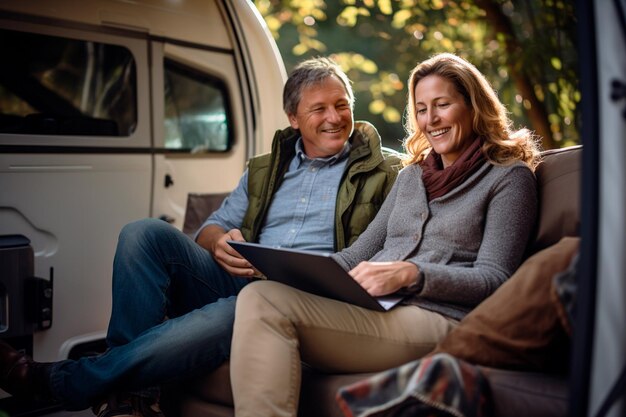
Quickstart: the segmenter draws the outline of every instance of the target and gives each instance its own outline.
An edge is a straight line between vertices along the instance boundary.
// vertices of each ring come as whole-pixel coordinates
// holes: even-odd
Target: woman
[[[407,296],[399,307],[383,313],[316,296],[273,282],[257,282],[246,287],[238,298],[231,358],[231,376],[237,416],[295,416],[297,412],[302,361],[320,370],[347,373],[380,371],[419,358],[431,350],[469,311],[492,293],[513,273],[520,263],[536,218],[537,200],[533,171],[538,161],[539,150],[532,134],[525,129],[514,132],[504,107],[483,75],[470,63],[452,54],[440,54],[418,65],[410,75],[405,166],[375,219],[352,246],[333,256],[373,296],[403,292]]]

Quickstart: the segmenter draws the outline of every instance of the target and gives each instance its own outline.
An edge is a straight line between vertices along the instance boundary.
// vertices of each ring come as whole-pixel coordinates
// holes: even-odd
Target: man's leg
[[[312,295],[275,282],[265,281],[247,286],[238,297],[235,327],[231,357],[231,379],[237,416],[292,417],[297,414],[301,377],[301,360],[323,371],[350,373],[380,371],[420,358],[431,350],[457,324],[440,315],[414,306],[400,306],[383,313]]]
[[[202,248],[181,232],[165,222],[157,219],[144,219],[125,226],[121,231],[116,251],[113,269],[113,291],[112,310],[107,337],[109,347],[120,346],[133,340],[143,332],[162,322],[167,317],[176,317],[225,297],[237,294],[248,281],[243,278],[234,278],[224,271],[213,259],[209,252]]]
[[[248,281],[242,278],[233,278],[217,265],[210,254],[182,233],[161,220],[148,219],[128,224],[121,232],[114,263],[113,282],[113,309],[107,339],[110,349],[101,356],[59,362],[48,366],[34,363],[6,345],[1,346],[3,374],[2,388],[13,393],[27,393],[33,396],[46,395],[47,381],[51,382],[53,394],[73,409],[87,408],[92,402],[114,390],[128,390],[154,386],[174,377],[187,375],[195,370],[209,370],[221,364],[228,356],[232,329],[235,295]],[[181,296],[172,302],[172,292]],[[35,389],[41,381],[42,389]]]
[[[58,362],[52,366],[50,378],[53,395],[61,400],[67,408],[77,410],[86,408],[103,395],[113,391],[127,391],[152,386],[175,379],[189,377],[196,373],[209,371],[217,367],[229,357],[236,297],[232,296],[217,301],[179,317],[168,320],[144,332],[127,344],[111,348],[101,356],[82,358],[76,361],[70,360]]]

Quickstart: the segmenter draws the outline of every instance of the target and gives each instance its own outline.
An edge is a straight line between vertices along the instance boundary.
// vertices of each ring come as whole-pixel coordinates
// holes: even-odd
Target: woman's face
[[[444,78],[437,75],[429,75],[420,80],[415,87],[414,96],[415,100],[417,124],[426,137],[434,151],[441,156],[444,168],[452,165],[471,143],[475,136],[472,127],[472,110],[466,103],[463,97],[455,88],[453,83]]]

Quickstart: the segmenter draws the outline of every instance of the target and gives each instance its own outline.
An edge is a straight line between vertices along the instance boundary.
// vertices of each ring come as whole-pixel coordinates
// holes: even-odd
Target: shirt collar
[[[341,151],[334,155],[328,157],[318,158],[309,158],[304,152],[302,137],[299,137],[295,145],[296,157],[300,163],[306,160],[313,161],[313,160],[318,161],[330,165],[332,165],[346,158],[349,153],[351,148],[351,144],[349,140],[345,143]]]

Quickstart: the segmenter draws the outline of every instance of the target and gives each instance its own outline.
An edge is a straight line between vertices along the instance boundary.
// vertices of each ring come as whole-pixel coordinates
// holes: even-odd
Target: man
[[[352,110],[354,98],[349,79],[335,63],[324,57],[303,62],[295,68],[284,87],[283,102],[291,127],[276,133],[270,154],[252,158],[237,187],[199,229],[194,242],[178,230],[159,220],[147,219],[129,224],[121,230],[113,268],[113,307],[107,335],[108,351],[98,356],[43,364],[35,362],[0,342],[0,387],[16,396],[58,399],[67,409],[83,409],[95,404],[93,413],[105,417],[128,415],[160,415],[155,399],[129,392],[216,368],[229,357],[236,295],[256,274],[252,266],[227,244],[227,240],[254,241],[270,245],[322,251],[339,250],[353,242],[374,217],[397,176],[398,158],[384,159],[377,130],[365,123],[354,123]]]

